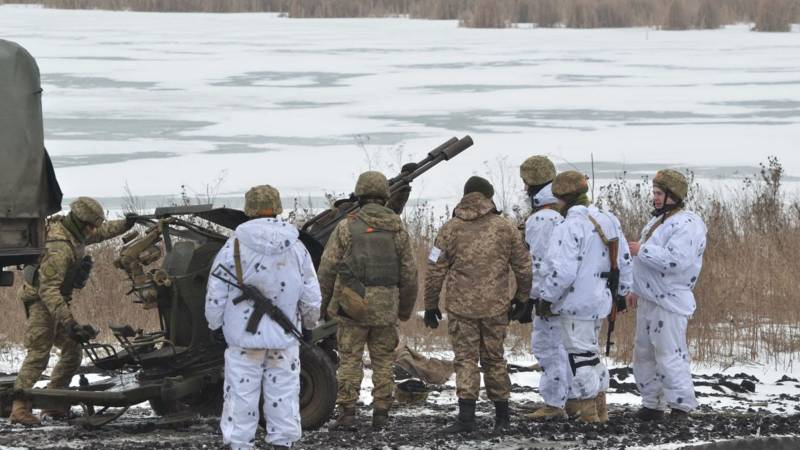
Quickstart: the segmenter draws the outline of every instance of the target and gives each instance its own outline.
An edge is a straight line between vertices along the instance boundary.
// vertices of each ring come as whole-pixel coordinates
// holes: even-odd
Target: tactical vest
[[[73,263],[68,267],[59,289],[61,294],[67,301],[71,300],[72,293],[75,287],[75,279],[80,269],[81,264],[85,251],[85,245],[81,245],[75,246],[71,240],[67,239],[47,239],[45,243],[56,242],[63,242],[67,243],[73,253],[74,259]],[[27,265],[23,270],[24,281],[38,291],[39,283],[39,263],[31,265]]]
[[[397,251],[393,232],[371,227],[358,217],[350,221],[349,228],[351,236],[351,244],[349,253],[345,258],[345,262],[350,268],[353,274],[365,287],[376,286],[397,286],[400,282],[400,261]]]

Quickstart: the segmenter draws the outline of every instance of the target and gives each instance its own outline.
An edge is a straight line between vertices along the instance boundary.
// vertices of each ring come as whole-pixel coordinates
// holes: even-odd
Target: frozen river
[[[659,166],[698,166],[702,176],[715,177],[746,173],[769,155],[778,155],[791,175],[800,175],[800,40],[797,33],[753,33],[745,25],[712,31],[669,32],[644,29],[595,30],[531,29],[478,30],[458,28],[455,22],[396,19],[315,20],[282,18],[269,14],[179,14],[50,10],[32,7],[0,6],[0,38],[17,41],[37,58],[42,74],[46,142],[66,196],[122,197],[126,182],[137,196],[175,195],[184,184],[191,193],[201,193],[220,179],[219,194],[237,196],[251,185],[269,183],[279,187],[286,196],[311,196],[351,190],[355,174],[369,167],[390,170],[454,135],[471,134],[477,145],[455,160],[432,171],[417,187],[416,196],[440,201],[458,198],[464,179],[473,174],[499,176],[499,164],[515,174],[518,163],[534,152],[551,155],[563,167],[588,161],[592,153],[603,178],[623,168],[648,172]]]

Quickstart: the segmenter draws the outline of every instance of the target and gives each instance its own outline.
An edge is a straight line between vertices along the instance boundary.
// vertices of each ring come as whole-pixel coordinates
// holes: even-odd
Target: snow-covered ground
[[[800,48],[797,33],[753,33],[746,24],[713,31],[668,32],[649,29],[525,29],[483,30],[458,28],[455,22],[396,19],[288,19],[269,14],[182,14],[52,10],[33,7],[0,6],[0,38],[19,42],[37,58],[43,76],[46,141],[66,196],[122,197],[125,183],[137,196],[177,195],[182,184],[200,195],[221,176],[220,194],[238,195],[254,184],[269,183],[280,187],[285,195],[305,197],[352,190],[353,176],[369,166],[389,170],[424,153],[453,135],[472,134],[476,148],[430,173],[416,184],[415,196],[452,203],[468,175],[492,173],[500,179],[499,160],[515,179],[516,165],[532,153],[547,153],[564,167],[594,158],[598,162],[650,173],[664,164],[710,167],[709,177],[749,172],[768,155],[778,155],[791,175],[800,175]]]

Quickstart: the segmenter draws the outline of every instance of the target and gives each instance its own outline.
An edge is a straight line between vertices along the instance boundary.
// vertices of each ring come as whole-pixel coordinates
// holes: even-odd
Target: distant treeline
[[[0,3],[26,3],[41,4],[49,8],[74,9],[97,9],[168,12],[276,12],[285,14],[289,17],[304,18],[389,17],[395,16],[439,20],[458,20],[461,26],[481,28],[501,28],[531,23],[538,27],[609,28],[648,26],[671,30],[700,29],[711,29],[734,23],[754,23],[756,31],[790,31],[792,23],[800,22],[800,0],[0,0]]]

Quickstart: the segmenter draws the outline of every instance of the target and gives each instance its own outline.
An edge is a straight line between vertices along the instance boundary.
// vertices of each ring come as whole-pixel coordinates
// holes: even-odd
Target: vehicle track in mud
[[[400,407],[395,410],[390,428],[382,432],[372,432],[370,425],[370,407],[362,408],[357,431],[329,431],[325,428],[304,434],[303,439],[294,447],[299,449],[408,448],[510,448],[555,449],[580,448],[592,449],[623,448],[675,443],[710,442],[744,438],[799,435],[800,415],[779,415],[755,412],[716,411],[702,406],[687,423],[658,422],[646,423],[634,418],[635,408],[611,406],[609,423],[600,425],[581,424],[571,421],[536,423],[526,420],[523,415],[527,411],[518,407],[513,408],[512,427],[504,436],[492,433],[493,408],[490,402],[483,401],[478,404],[478,430],[467,435],[445,436],[440,432],[454,417],[457,406],[429,404]],[[0,421],[0,448],[72,449],[101,450],[134,449],[210,449],[223,448],[216,418],[196,418],[178,426],[160,426],[147,408],[134,408],[117,421],[95,431],[53,422],[35,430],[11,425],[7,420]],[[256,448],[270,448],[263,441],[263,433],[259,430]]]

